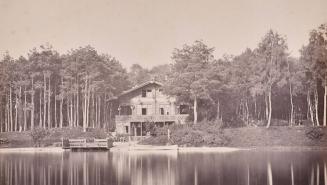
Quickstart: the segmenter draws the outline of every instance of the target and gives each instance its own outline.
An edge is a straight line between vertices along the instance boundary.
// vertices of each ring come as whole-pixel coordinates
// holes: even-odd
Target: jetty
[[[109,150],[112,146],[113,148],[113,142],[110,138],[102,139],[98,139],[89,138],[85,139],[62,139],[62,147],[63,149],[80,150]]]
[[[176,151],[178,150],[178,146],[176,145],[169,145],[161,146],[145,145],[137,145],[139,144],[135,145],[129,146],[128,150],[131,151],[139,150],[142,151],[150,151],[157,150],[155,151],[162,150],[176,150]]]

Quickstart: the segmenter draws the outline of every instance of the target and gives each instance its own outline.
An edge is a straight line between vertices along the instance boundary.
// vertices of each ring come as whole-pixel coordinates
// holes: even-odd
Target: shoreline
[[[143,150],[141,149],[134,149],[128,145],[123,146],[115,146],[109,149],[108,152],[147,152],[156,153],[169,152],[174,151],[184,153],[194,152],[199,153],[207,153],[211,152],[224,153],[242,151],[261,151],[284,152],[293,152],[300,151],[298,152],[307,151],[327,151],[327,147],[307,146],[274,146],[266,147],[268,146],[258,147],[201,147],[178,147],[175,149],[161,149],[160,147],[151,145],[146,147],[149,147]],[[37,148],[33,147],[21,147],[19,148],[0,148],[0,154],[3,153],[50,153],[48,152],[55,153],[61,153],[67,151],[71,151],[60,147],[41,147]]]

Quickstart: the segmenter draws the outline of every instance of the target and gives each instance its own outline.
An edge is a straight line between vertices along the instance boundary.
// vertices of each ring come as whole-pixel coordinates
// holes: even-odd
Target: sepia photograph
[[[0,185],[327,185],[327,0],[8,0],[0,0]]]

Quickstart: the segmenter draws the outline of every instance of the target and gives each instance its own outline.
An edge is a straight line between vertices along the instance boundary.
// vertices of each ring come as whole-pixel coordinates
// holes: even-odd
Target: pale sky
[[[262,37],[271,28],[286,36],[290,50],[293,56],[299,56],[298,50],[307,43],[310,30],[327,21],[327,0],[0,0],[0,54],[7,50],[15,59],[21,55],[26,56],[29,50],[42,44],[49,43],[60,53],[64,53],[71,49],[90,44],[101,53],[106,53],[116,57],[126,68],[135,62],[147,67],[171,62],[171,56],[174,48],[181,48],[184,43],[189,44],[196,40],[201,40],[211,47],[215,47],[215,57],[218,58],[225,54],[239,55],[246,47],[255,48]]]

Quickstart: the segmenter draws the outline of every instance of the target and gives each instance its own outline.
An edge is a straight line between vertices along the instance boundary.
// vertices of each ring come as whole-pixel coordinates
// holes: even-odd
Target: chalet
[[[158,82],[154,81],[149,81],[124,92],[109,101],[116,103],[116,113],[115,118],[116,134],[127,134],[131,136],[143,136],[147,135],[146,124],[153,123],[157,126],[161,126],[173,124],[184,124],[188,115],[187,106],[185,105],[176,105],[176,97],[171,97],[163,94],[162,84]]]

